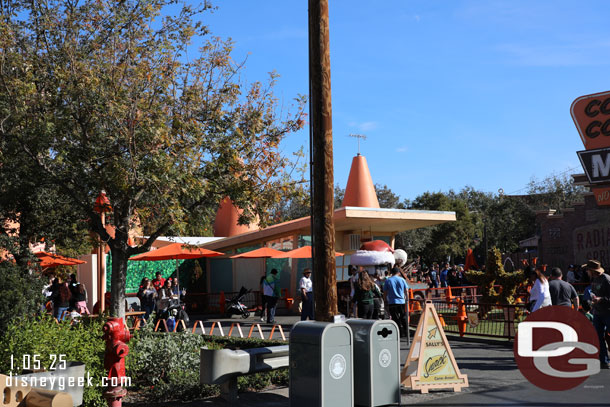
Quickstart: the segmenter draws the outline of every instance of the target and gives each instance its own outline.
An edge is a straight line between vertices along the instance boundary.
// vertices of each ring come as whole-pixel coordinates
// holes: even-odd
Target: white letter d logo
[[[578,342],[578,334],[572,327],[566,324],[558,322],[542,321],[525,321],[518,324],[518,354],[522,357],[553,357],[562,356],[567,354],[574,350],[574,346],[565,346],[552,350],[543,351],[539,350],[535,351],[533,349],[533,328],[541,328],[554,329],[562,334],[563,342]]]

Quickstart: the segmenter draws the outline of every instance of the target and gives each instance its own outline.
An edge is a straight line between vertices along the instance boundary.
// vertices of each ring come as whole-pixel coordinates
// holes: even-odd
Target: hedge
[[[175,333],[160,333],[152,331],[152,323],[135,332],[129,344],[130,350],[126,360],[126,375],[131,378],[131,386],[128,393],[127,400],[136,393],[138,397],[148,400],[185,400],[215,396],[219,394],[219,385],[199,385],[200,350],[204,345],[211,349],[245,349],[286,344],[286,342],[270,340],[231,338],[192,334],[187,332]],[[18,374],[16,366],[11,370],[10,362],[12,354],[14,360],[21,360],[24,355],[39,355],[44,368],[48,368],[50,363],[50,355],[66,354],[66,361],[80,361],[84,363],[95,384],[100,382],[105,373],[103,366],[105,343],[102,338],[103,318],[93,319],[84,319],[81,323],[72,326],[65,322],[57,324],[53,318],[46,316],[18,319],[11,322],[0,338],[0,372]],[[238,379],[238,391],[260,390],[272,385],[288,385],[288,369],[281,369],[275,371],[244,376]],[[85,387],[83,403],[84,407],[104,407],[106,403],[102,396],[103,387]]]

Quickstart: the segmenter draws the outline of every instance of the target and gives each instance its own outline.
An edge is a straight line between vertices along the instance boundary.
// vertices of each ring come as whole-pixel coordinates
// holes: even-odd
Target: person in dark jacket
[[[591,299],[593,310],[593,323],[598,335],[600,349],[599,356],[601,369],[606,369],[610,368],[610,359],[607,346],[605,339],[605,335],[610,331],[610,277],[601,266],[601,262],[594,260],[589,260],[586,265],[582,265],[587,271],[591,280]]]
[[[142,281],[137,295],[140,301],[142,309],[145,313],[143,318],[146,322],[153,311],[155,307],[155,300],[157,296],[157,292],[153,286],[151,280],[145,277]]]
[[[358,305],[358,318],[371,319],[374,311],[374,283],[365,269],[361,271],[359,271],[357,283],[355,285],[355,290],[354,299]]]

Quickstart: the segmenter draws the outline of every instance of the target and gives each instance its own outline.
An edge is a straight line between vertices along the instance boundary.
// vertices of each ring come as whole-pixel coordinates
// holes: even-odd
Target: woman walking
[[[533,312],[543,307],[552,305],[548,281],[546,277],[541,272],[541,271],[531,266],[528,271],[528,276],[533,285],[530,291],[529,298],[530,308],[530,312]]]

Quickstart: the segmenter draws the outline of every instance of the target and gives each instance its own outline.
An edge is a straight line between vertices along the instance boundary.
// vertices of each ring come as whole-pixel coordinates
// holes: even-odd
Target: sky
[[[526,0],[484,1],[452,0],[387,0],[374,2],[358,0],[331,0],[329,5],[335,184],[345,187],[352,158],[358,151],[357,141],[348,134],[365,134],[367,139],[361,142],[360,150],[367,160],[374,182],[387,186],[403,199],[413,199],[427,191],[459,190],[465,186],[492,193],[521,194],[532,178],[540,180],[549,175],[583,173],[576,152],[584,148],[570,115],[570,105],[578,96],[610,90],[607,81],[610,58],[610,30],[607,1]],[[213,35],[232,39],[235,44],[233,58],[237,61],[248,58],[241,77],[250,82],[266,80],[268,72],[275,71],[280,75],[275,93],[284,109],[289,109],[296,95],[308,93],[308,20],[306,0],[215,0],[218,9],[201,17]],[[307,129],[289,136],[281,145],[286,155],[309,145],[309,133]]]

